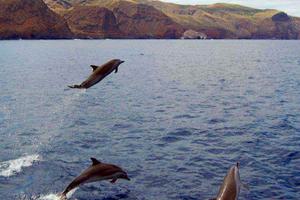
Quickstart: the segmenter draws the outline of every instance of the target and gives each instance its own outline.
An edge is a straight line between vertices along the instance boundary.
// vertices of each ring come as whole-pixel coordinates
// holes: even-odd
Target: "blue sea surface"
[[[241,190],[239,200],[300,200],[300,41],[236,41],[134,40],[45,40],[21,41],[0,41],[0,200],[28,199],[46,199],[47,195],[59,193],[78,175],[91,164],[90,157],[94,157],[104,162],[117,164],[127,171],[131,182],[120,180],[115,184],[100,182],[85,185],[76,190],[70,199],[87,200],[114,200],[118,199],[131,200],[204,200],[215,197],[228,169],[237,162],[240,162],[240,174],[242,182],[248,185],[250,190]],[[99,65],[113,58],[117,58],[127,61],[120,66],[118,74],[112,74],[97,85],[87,90],[76,90],[68,89],[67,85],[81,83],[91,72],[90,64]]]

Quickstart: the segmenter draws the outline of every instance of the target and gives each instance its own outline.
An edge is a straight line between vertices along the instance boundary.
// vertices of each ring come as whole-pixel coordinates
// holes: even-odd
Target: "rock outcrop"
[[[45,3],[41,0],[0,0],[0,39],[16,39],[20,38],[27,39],[50,39],[71,38],[73,34],[71,32],[65,20],[60,16],[49,9]]]
[[[264,19],[258,23],[257,30],[253,33],[252,38],[259,39],[300,39],[299,35],[300,31],[299,27],[300,21],[298,18],[293,18],[289,17],[286,13],[280,12],[279,12],[269,17]]]
[[[44,0],[44,1],[48,6],[49,8],[53,10],[57,13],[62,14],[60,15],[64,14],[65,11],[73,7],[73,5],[69,2],[67,1],[69,0]]]
[[[277,22],[283,22],[290,21],[291,19],[287,14],[283,12],[280,12],[272,16],[272,21]]]
[[[113,12],[109,9],[96,6],[77,6],[69,12],[67,12],[64,16],[68,23],[72,31],[75,35],[75,37],[80,38],[92,38],[96,39],[103,38],[122,38],[123,35],[119,29],[116,18]]]
[[[190,30],[188,30],[184,32],[182,37],[180,38],[185,39],[206,39],[207,37],[207,35],[203,33],[199,32],[189,29]]]

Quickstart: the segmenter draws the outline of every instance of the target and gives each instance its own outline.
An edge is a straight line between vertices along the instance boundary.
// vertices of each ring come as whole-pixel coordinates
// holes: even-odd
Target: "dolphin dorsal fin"
[[[94,72],[99,66],[94,65],[90,65],[93,69]]]
[[[101,162],[94,158],[91,158],[92,162],[92,165],[96,165],[101,163]]]

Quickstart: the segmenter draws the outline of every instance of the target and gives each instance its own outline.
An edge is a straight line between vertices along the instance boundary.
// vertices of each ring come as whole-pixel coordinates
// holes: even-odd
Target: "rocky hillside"
[[[65,14],[64,16],[68,23],[70,28],[77,38],[121,38],[123,34],[121,32],[117,23],[116,17],[112,11],[106,8],[94,6],[76,6],[75,8]]]
[[[50,38],[52,39],[67,38],[71,38],[73,35],[70,30],[65,20],[60,16],[48,8],[46,4],[41,0],[0,0],[0,39],[16,39],[20,38],[29,39],[46,39]]]
[[[65,6],[58,11],[67,12],[72,9],[69,4],[73,6],[80,5],[89,5],[105,7],[113,11],[117,18],[118,23],[122,22],[124,23],[124,16],[120,15],[123,9],[135,5],[136,8],[150,6],[151,10],[156,10],[156,12],[162,12],[162,16],[166,15],[173,28],[176,27],[176,34],[172,35],[177,37],[180,32],[181,36],[186,30],[193,30],[205,34],[209,38],[221,39],[225,38],[238,39],[300,39],[300,18],[288,16],[284,13],[276,10],[264,10],[251,8],[233,4],[224,4],[220,3],[211,5],[181,5],[152,0],[46,0],[49,2],[56,2],[55,6],[48,3],[48,4],[52,9],[57,10],[59,2],[67,2],[68,6]],[[135,13],[134,15],[134,19],[127,18],[127,24],[134,24],[139,22],[141,26],[134,26],[131,28],[140,33],[146,31],[153,30],[153,27],[147,27],[149,24],[140,23],[142,21],[145,21],[144,16],[140,16]],[[125,29],[124,34],[133,34],[128,36],[137,37],[132,31],[126,30]],[[172,28],[166,32],[172,32]],[[129,12],[125,9],[123,13]],[[144,15],[148,15],[151,13],[144,13]],[[161,26],[153,26],[157,28]],[[160,33],[158,37],[162,37]],[[123,19],[119,19],[121,16]]]
[[[94,4],[74,3],[72,8],[66,6],[64,11],[60,8],[59,12],[67,21],[74,34],[79,38],[165,38],[169,39],[174,38],[180,38],[183,31],[183,27],[175,22],[169,17],[162,12],[149,5],[123,1],[119,1],[107,6]],[[49,4],[54,11],[57,6],[57,0],[55,4]]]
[[[292,17],[288,16],[284,13],[276,10],[264,10],[251,8],[233,4],[224,4],[220,3],[211,5],[198,5],[194,6],[188,5],[181,5],[148,0],[138,0],[135,2],[143,3],[154,6],[156,8],[162,11],[175,21],[180,24],[186,29],[191,29],[196,31],[205,33],[210,38],[218,38],[247,39],[300,39],[300,18]],[[277,18],[282,18],[283,20],[279,19]],[[89,0],[92,1],[96,0]]]
[[[169,17],[162,12],[152,6],[144,4],[139,4],[121,1],[114,5],[112,9],[117,19],[117,22],[122,33],[129,38],[180,38],[184,30],[183,27],[175,22]]]
[[[43,0],[5,0],[0,0],[0,39],[11,38],[69,38],[72,36],[78,38],[187,38],[201,36],[200,38],[229,39],[300,39],[300,18],[289,16],[283,12],[275,10],[264,10],[251,8],[233,4],[193,5],[181,5],[152,0]],[[44,3],[48,4],[48,8]]]

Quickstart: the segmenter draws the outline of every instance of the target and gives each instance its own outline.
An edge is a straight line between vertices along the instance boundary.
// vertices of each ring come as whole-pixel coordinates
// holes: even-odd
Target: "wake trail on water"
[[[13,160],[3,161],[5,162],[0,162],[0,176],[9,177],[17,174],[21,172],[23,168],[29,167],[33,165],[36,162],[41,160],[41,156],[37,154],[33,154],[35,155],[30,155],[24,156]]]

